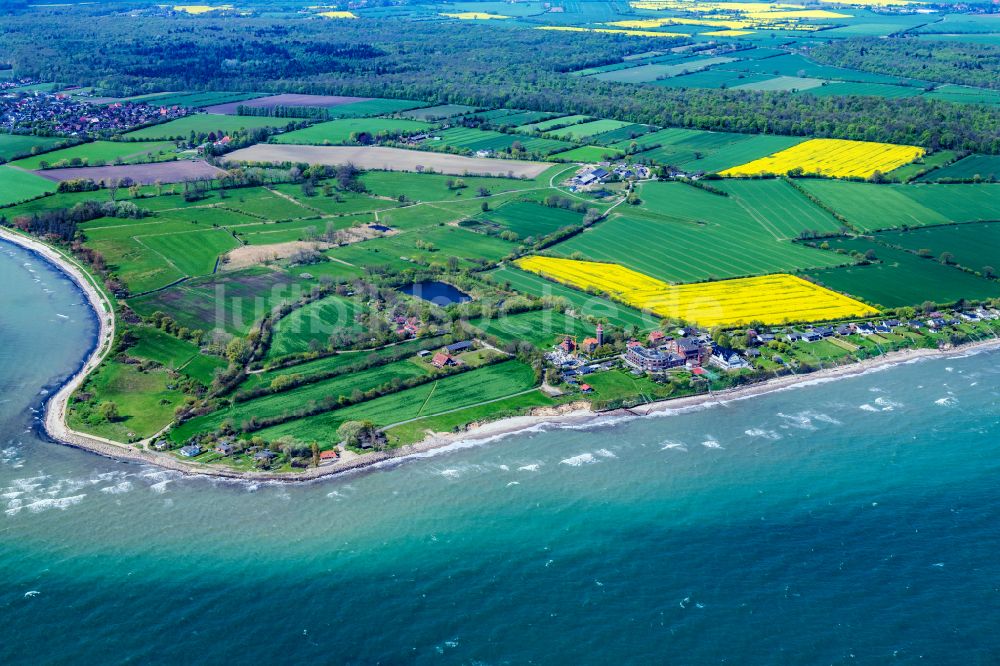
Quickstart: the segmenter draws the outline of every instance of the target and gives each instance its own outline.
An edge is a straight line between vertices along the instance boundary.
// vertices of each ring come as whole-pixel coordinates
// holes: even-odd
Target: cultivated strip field
[[[875,314],[876,310],[860,302],[791,275],[781,274],[704,283],[671,285],[618,265],[536,256],[521,259],[516,262],[519,267],[581,289],[597,289],[636,307],[649,310],[661,316],[681,319],[705,326],[745,324],[752,321],[774,324],[798,321],[818,321]]]
[[[157,182],[168,183],[202,179],[213,179],[225,176],[227,172],[200,160],[195,161],[176,161],[142,164],[93,167],[76,167],[40,170],[33,173],[56,182],[81,179],[89,179],[97,183],[106,183],[127,178],[144,185],[149,185]]]
[[[316,146],[258,144],[227,154],[227,160],[234,162],[259,162],[264,163],[305,162],[312,164],[331,165],[352,164],[363,169],[375,169],[391,171],[408,171],[433,170],[442,173],[457,175],[471,174],[501,176],[512,174],[516,177],[534,178],[553,165],[550,163],[468,157],[438,153],[420,152],[386,147]]]
[[[281,94],[255,99],[229,102],[206,107],[206,112],[220,114],[235,114],[241,105],[249,108],[272,109],[278,107],[326,108],[370,100],[372,98],[360,97],[314,95],[302,94]]]
[[[721,171],[719,175],[736,177],[769,174],[783,175],[795,170],[835,177],[853,177],[869,178],[876,172],[887,173],[922,156],[926,151],[921,147],[892,144],[831,139],[812,139],[769,156]]]

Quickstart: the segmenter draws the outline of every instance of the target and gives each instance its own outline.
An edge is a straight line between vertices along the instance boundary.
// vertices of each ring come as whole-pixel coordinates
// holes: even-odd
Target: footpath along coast
[[[115,334],[114,310],[106,295],[75,260],[36,240],[0,227],[0,238],[28,250],[62,270],[84,293],[100,324],[95,344],[78,370],[59,387],[46,402],[42,422],[45,434],[55,441],[120,461],[149,464],[186,474],[261,481],[302,482],[376,466],[382,466],[435,451],[478,445],[529,430],[550,427],[581,427],[606,423],[609,417],[622,420],[707,407],[813,384],[842,379],[914,361],[960,355],[1000,348],[1000,339],[983,341],[943,350],[925,349],[902,350],[851,364],[800,375],[788,375],[723,391],[652,402],[629,409],[621,409],[610,412],[595,412],[583,401],[555,407],[538,408],[526,415],[472,424],[465,431],[453,433],[429,433],[421,442],[388,451],[352,455],[336,462],[298,472],[282,473],[258,471],[242,471],[181,460],[168,453],[154,451],[147,447],[155,437],[133,444],[125,444],[71,430],[66,423],[67,406],[73,393],[110,351]]]

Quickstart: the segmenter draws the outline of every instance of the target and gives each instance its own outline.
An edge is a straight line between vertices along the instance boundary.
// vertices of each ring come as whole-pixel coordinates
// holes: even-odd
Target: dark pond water
[[[471,300],[469,295],[449,284],[437,281],[422,281],[400,289],[405,293],[431,302],[442,307]]]

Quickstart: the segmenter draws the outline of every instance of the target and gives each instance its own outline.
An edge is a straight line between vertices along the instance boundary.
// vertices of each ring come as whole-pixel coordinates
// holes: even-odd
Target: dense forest
[[[261,18],[173,18],[137,15],[124,18],[76,6],[73,16],[56,10],[12,17],[0,22],[0,61],[11,61],[18,74],[67,83],[95,85],[112,95],[188,89],[284,91],[384,96],[488,106],[571,112],[652,124],[757,133],[773,133],[895,142],[1000,153],[1000,109],[922,99],[816,97],[791,93],[724,90],[681,90],[607,82],[568,75],[564,72],[621,59],[622,55],[669,46],[672,41],[591,33],[565,33],[480,25],[389,20],[311,21],[278,22]],[[82,21],[77,13],[93,12]]]
[[[842,40],[832,40],[828,43],[808,50],[809,56],[821,63],[872,72],[902,76],[943,83],[956,83],[989,88],[1000,89],[1000,78],[996,75],[1000,68],[1000,46],[960,42],[943,42],[905,38],[884,39],[880,38],[855,38]]]

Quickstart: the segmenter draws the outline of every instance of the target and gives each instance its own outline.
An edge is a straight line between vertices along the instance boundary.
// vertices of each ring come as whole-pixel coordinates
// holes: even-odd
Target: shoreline
[[[431,452],[475,446],[525,432],[550,427],[599,425],[609,417],[623,421],[746,399],[808,385],[843,379],[927,358],[944,358],[972,352],[1000,349],[1000,337],[942,350],[921,348],[896,351],[874,358],[800,375],[786,375],[717,392],[655,401],[631,408],[596,412],[580,401],[554,407],[539,408],[525,415],[483,422],[458,433],[430,433],[421,441],[389,451],[367,453],[328,465],[289,473],[242,471],[180,460],[168,454],[144,448],[155,436],[134,444],[124,444],[71,430],[65,420],[67,405],[72,394],[109,352],[115,333],[114,310],[110,303],[91,281],[84,271],[61,254],[40,241],[0,228],[0,238],[29,251],[59,269],[83,292],[100,325],[95,342],[88,355],[73,374],[60,385],[43,402],[40,422],[45,435],[54,442],[91,452],[121,462],[149,464],[188,475],[251,481],[307,482],[423,456]]]

